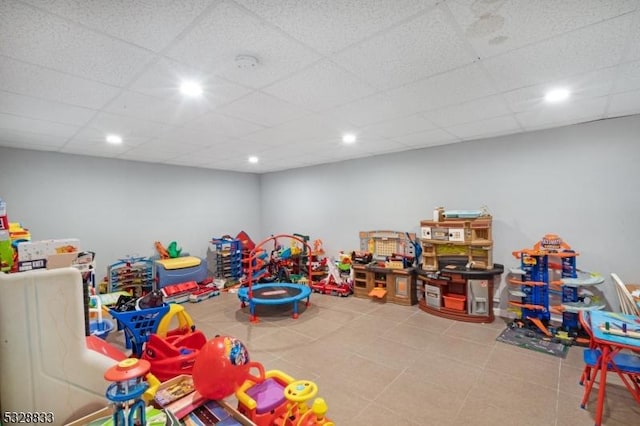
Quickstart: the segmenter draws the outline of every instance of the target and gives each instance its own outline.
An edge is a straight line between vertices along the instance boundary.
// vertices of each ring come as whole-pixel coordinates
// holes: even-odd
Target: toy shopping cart
[[[112,316],[118,323],[124,327],[126,343],[126,347],[130,347],[136,357],[141,357],[144,344],[148,341],[149,335],[155,333],[161,320],[169,312],[169,306],[165,304],[159,307],[125,312],[119,312],[112,309],[109,311]]]

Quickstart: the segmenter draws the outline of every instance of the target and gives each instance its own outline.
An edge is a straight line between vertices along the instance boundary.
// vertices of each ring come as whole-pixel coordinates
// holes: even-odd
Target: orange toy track
[[[546,284],[547,283],[535,281],[521,281],[516,279],[510,278],[507,280],[509,284],[517,285],[534,286],[545,286]]]
[[[527,317],[528,321],[529,320],[539,328],[546,336],[551,337],[552,337],[552,333],[548,330],[541,320],[537,318]]]
[[[522,308],[533,310],[545,310],[547,309],[543,306],[539,305],[528,304],[512,301],[507,302],[511,305]]]

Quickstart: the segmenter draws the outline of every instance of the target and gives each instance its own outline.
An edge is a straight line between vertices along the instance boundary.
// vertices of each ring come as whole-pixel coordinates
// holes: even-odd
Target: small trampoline
[[[271,282],[254,284],[253,276],[259,276],[258,271],[254,271],[254,260],[260,257],[263,252],[262,246],[272,240],[277,247],[277,239],[282,237],[291,239],[299,242],[304,246],[304,250],[310,253],[312,248],[302,239],[295,236],[282,234],[268,238],[256,246],[250,253],[249,258],[248,285],[239,289],[238,296],[241,302],[243,309],[248,302],[250,313],[250,318],[251,322],[259,322],[255,312],[256,305],[276,305],[293,303],[293,317],[295,320],[298,316],[298,301],[306,299],[306,307],[310,304],[311,287],[305,284],[299,284],[288,282]],[[308,272],[308,276],[311,277],[311,262],[307,262]]]
[[[255,304],[274,305],[293,303],[293,318],[298,318],[298,301],[305,299],[308,306],[311,292],[310,286],[292,283],[263,283],[252,286],[253,297],[249,298],[249,287],[240,288],[238,292],[238,296],[241,301],[249,304],[250,312],[253,322],[257,321],[255,314]]]

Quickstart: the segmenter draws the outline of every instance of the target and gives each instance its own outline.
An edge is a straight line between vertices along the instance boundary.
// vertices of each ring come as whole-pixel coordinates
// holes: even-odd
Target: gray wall
[[[303,233],[323,240],[328,254],[358,248],[358,231],[385,229],[418,232],[420,220],[429,218],[434,207],[441,206],[450,209],[475,209],[486,205],[494,218],[494,260],[508,267],[516,264],[511,251],[531,246],[546,233],[557,233],[579,252],[578,268],[606,275],[615,271],[627,282],[640,281],[635,243],[640,240],[640,115],[580,125],[462,143],[262,175],[256,175],[0,148],[0,196],[7,200],[9,218],[29,226],[34,239],[80,237],[83,247],[98,252],[99,269],[127,254],[153,255],[153,241],[159,240],[166,244],[173,240],[192,254],[204,256],[209,238],[246,230],[255,241],[276,233]],[[605,291],[608,300],[616,302],[615,292],[609,286]]]
[[[82,249],[95,251],[99,280],[109,264],[126,255],[150,256],[155,254],[154,241],[159,240],[166,246],[174,239],[184,251],[194,255],[206,256],[207,242],[212,238],[245,230],[251,235],[260,234],[260,176],[253,174],[239,173],[60,154],[56,153],[0,148],[0,196],[6,201],[9,221],[21,223],[30,230],[33,240],[79,237]]]
[[[434,207],[442,206],[448,209],[476,209],[487,206],[494,219],[494,261],[508,267],[517,265],[511,251],[530,247],[546,233],[557,233],[580,254],[576,262],[580,269],[596,272],[606,276],[605,296],[617,306],[617,299],[609,280],[609,272],[616,272],[627,282],[640,282],[639,254],[636,245],[640,239],[640,116],[623,118],[476,141],[262,175],[262,229],[274,233],[301,232],[323,240],[329,254],[358,248],[358,231],[383,229],[419,232],[419,220],[431,218]]]

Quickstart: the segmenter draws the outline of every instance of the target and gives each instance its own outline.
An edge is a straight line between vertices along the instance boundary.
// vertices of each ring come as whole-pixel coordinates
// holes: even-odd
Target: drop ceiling
[[[640,113],[640,0],[243,0],[227,1],[205,0],[3,0],[0,4],[0,146],[206,168],[262,173],[529,131]],[[187,99],[177,90],[183,78],[202,83],[203,96]],[[543,102],[546,90],[564,86],[572,92],[566,103],[550,104]],[[105,143],[106,134],[118,134],[124,141],[119,146]],[[346,145],[340,141],[344,133],[357,134],[357,143]],[[246,161],[252,154],[260,158],[256,165]]]

